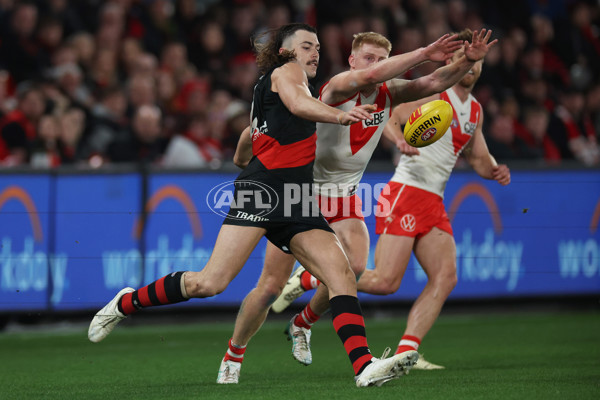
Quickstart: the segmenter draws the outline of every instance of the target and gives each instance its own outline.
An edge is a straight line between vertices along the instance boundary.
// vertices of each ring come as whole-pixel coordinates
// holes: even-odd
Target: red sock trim
[[[342,313],[334,318],[333,323],[334,328],[337,333],[340,328],[346,325],[356,325],[365,326],[364,322],[364,318],[360,315],[351,313]]]
[[[363,367],[366,363],[370,362],[372,358],[373,358],[371,354],[365,354],[359,358],[355,361],[354,361],[352,365],[356,376],[357,375],[361,372],[361,371]]]
[[[300,277],[300,281],[301,287],[305,290],[309,290],[317,288],[315,287],[311,281],[313,277],[308,271],[304,271],[301,275]],[[320,284],[319,280],[315,278],[316,284]]]
[[[409,335],[403,335],[401,339],[402,340],[410,340],[416,342],[420,345],[421,344],[421,340],[418,337]]]
[[[310,325],[306,323],[302,317],[302,313],[299,313],[298,315],[297,313],[293,321],[293,325],[295,325],[295,326],[307,329],[310,329],[311,327]]]
[[[305,328],[306,329],[310,329],[311,327],[311,325],[307,323],[306,322],[303,318],[302,315],[302,313],[298,313],[295,318],[293,324],[299,327]]]
[[[410,335],[404,335],[401,340],[399,344],[395,353],[396,354],[400,354],[404,352],[412,350],[417,351],[421,341],[418,337]],[[415,346],[405,342],[408,341],[418,344]],[[405,341],[404,343],[402,342]]]
[[[315,322],[319,320],[320,316],[314,313],[310,307],[309,303],[302,311],[302,312],[298,314],[294,320],[294,325],[307,329],[310,329]]]
[[[244,354],[246,350],[246,346],[240,347],[242,346],[235,346],[232,341],[232,339],[230,339],[228,344],[229,350],[237,355],[242,355]]]
[[[125,315],[128,315],[133,313],[137,310],[136,309],[133,304],[132,299],[132,292],[129,292],[122,296],[120,300],[121,304],[121,306]]]
[[[242,347],[236,346],[233,345],[232,340],[231,338],[228,343],[228,350],[225,355],[224,360],[227,361],[233,361],[241,363],[243,360],[244,354],[246,350],[246,346]]]
[[[227,352],[224,358],[224,361],[232,361],[242,363],[243,361],[243,356],[241,357],[234,357],[232,356],[228,353]]]
[[[310,306],[310,304],[307,304],[307,305],[303,311],[305,319],[306,318],[307,319],[309,323],[313,324],[317,321],[319,320],[320,316],[314,313],[314,312]]]

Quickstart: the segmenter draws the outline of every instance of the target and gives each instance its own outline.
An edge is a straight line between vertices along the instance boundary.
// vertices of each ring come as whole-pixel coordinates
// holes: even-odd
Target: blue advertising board
[[[50,306],[56,310],[94,309],[101,307],[121,289],[127,286],[139,287],[142,283],[141,262],[139,239],[133,229],[141,216],[142,204],[142,178],[140,174],[124,174],[62,175],[57,177],[55,211],[55,251],[62,261],[61,268],[56,275]]]
[[[52,234],[50,225],[51,207],[51,180],[49,175],[0,175],[0,311],[19,311],[42,310],[47,308],[51,290],[51,275],[59,268],[60,260],[51,251]]]
[[[92,310],[100,307],[124,286],[140,287],[174,271],[202,269],[210,256],[229,203],[227,197],[215,198],[215,193],[223,194],[237,175],[226,173],[158,173],[145,176],[137,173],[85,175],[0,174],[0,313],[36,310]],[[600,171],[547,171],[535,172],[513,171],[511,185],[503,187],[469,172],[455,172],[446,187],[444,202],[452,223],[457,250],[457,285],[450,297],[456,299],[506,298],[514,297],[600,294]],[[256,284],[262,267],[266,242],[263,238],[240,273],[224,292],[212,298],[183,303],[180,307],[223,305],[237,305]],[[374,209],[378,194],[392,173],[366,173],[359,191],[371,240],[371,249],[368,268],[374,268],[373,258],[376,242]],[[428,280],[413,255],[399,290],[387,297],[359,294],[362,301],[414,300]],[[309,300],[308,293],[300,300]]]
[[[452,224],[457,250],[457,270],[458,282],[450,297],[456,299],[536,296],[600,294],[600,233],[597,228],[600,215],[600,175],[599,171],[527,172],[512,172],[512,183],[507,186],[502,186],[493,181],[485,180],[470,172],[453,173],[446,189],[444,202]],[[413,254],[399,291],[384,300],[414,300],[424,287],[427,278]],[[368,268],[374,268],[373,257],[377,237],[374,232],[374,218],[366,218],[371,238],[371,252]],[[362,182],[373,185],[389,178],[385,174],[367,174]],[[362,301],[383,300],[381,296],[361,295]]]
[[[215,210],[214,204],[209,198],[212,188],[225,186],[237,177],[229,174],[208,174],[160,174],[149,177],[148,188],[149,195],[146,207],[149,211],[145,233],[145,258],[144,283],[148,284],[172,272],[189,270],[198,271],[202,269],[208,260],[224,218],[221,210]],[[181,306],[213,305],[237,305],[256,284],[263,264],[266,242],[264,238],[257,247],[240,273],[223,293],[210,298],[182,303]],[[226,198],[222,208],[226,213],[228,204]]]

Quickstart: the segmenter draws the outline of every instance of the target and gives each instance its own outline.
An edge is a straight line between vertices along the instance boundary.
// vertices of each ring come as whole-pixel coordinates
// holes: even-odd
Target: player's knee
[[[285,284],[285,282],[279,282],[275,280],[268,279],[260,282],[257,286],[256,290],[260,297],[262,304],[270,306],[278,298],[282,291]]]
[[[400,279],[392,277],[382,276],[375,274],[370,277],[371,283],[369,293],[379,295],[389,295],[395,293],[399,289],[401,281],[401,277]]]
[[[400,285],[393,281],[381,281],[379,287],[379,291],[381,295],[389,295],[395,293],[398,289]]]
[[[193,278],[186,282],[186,288],[188,296],[194,298],[201,298],[212,297],[223,292],[226,288],[227,284],[222,282],[218,280],[204,279],[195,279]]]
[[[356,286],[357,279],[355,274],[349,266],[347,262],[345,263],[334,263],[330,264],[330,268],[325,275],[322,276],[322,281],[331,291],[336,292],[340,288]]]
[[[453,264],[449,264],[440,269],[437,273],[430,277],[431,282],[436,286],[441,288],[450,293],[454,288],[457,284],[458,280],[456,270],[456,266]]]
[[[351,261],[350,263],[350,267],[351,269],[354,273],[357,279],[359,279],[361,275],[362,275],[366,268],[366,267],[365,263],[361,261],[359,262],[355,262]]]

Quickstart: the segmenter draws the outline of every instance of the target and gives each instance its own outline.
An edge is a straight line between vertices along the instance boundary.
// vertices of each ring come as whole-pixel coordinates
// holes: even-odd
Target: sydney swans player
[[[483,111],[479,102],[472,96],[471,92],[481,73],[483,61],[479,60],[460,82],[442,93],[413,103],[405,104],[395,109],[388,129],[400,137],[399,146],[403,153],[389,185],[389,190],[379,199],[394,205],[389,214],[376,217],[376,233],[380,235],[375,252],[375,269],[364,273],[358,284],[359,291],[382,295],[394,293],[398,290],[408,264],[412,250],[427,275],[428,282],[410,310],[406,328],[396,351],[418,350],[421,341],[433,325],[439,314],[445,301],[457,282],[456,269],[456,249],[451,226],[442,202],[445,188],[453,168],[461,152],[480,177],[497,181],[500,185],[508,185],[510,181],[510,171],[506,165],[498,165],[488,150],[482,131]],[[416,106],[437,99],[446,100],[453,108],[453,119],[449,129],[435,144],[419,149],[409,146],[399,132],[400,124],[405,123]],[[459,38],[466,40],[471,34],[468,29],[459,34]],[[432,369],[441,367],[425,362],[423,368]],[[462,49],[453,56],[453,60],[462,56]]]

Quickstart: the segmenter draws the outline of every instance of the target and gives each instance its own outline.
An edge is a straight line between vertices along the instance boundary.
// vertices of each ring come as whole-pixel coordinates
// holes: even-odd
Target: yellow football
[[[420,106],[412,113],[404,127],[404,136],[407,143],[414,147],[425,147],[435,142],[441,138],[449,128],[453,118],[453,110],[451,104],[443,100],[435,100]]]

